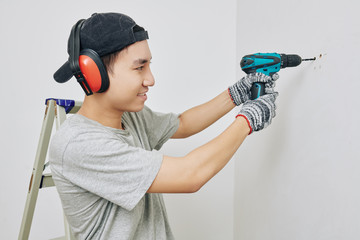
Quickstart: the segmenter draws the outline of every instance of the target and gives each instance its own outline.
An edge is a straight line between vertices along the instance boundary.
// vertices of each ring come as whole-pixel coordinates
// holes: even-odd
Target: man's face
[[[124,111],[131,112],[137,112],[143,109],[147,96],[146,94],[149,89],[149,87],[154,85],[154,78],[151,72],[150,67],[151,53],[147,41],[145,40],[133,44],[119,53],[113,67],[113,71],[109,73],[110,86],[108,90],[104,93],[112,108],[124,112]]]

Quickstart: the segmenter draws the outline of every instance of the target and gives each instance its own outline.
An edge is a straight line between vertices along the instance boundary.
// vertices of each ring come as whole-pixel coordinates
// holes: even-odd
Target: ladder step
[[[43,188],[50,187],[54,186],[54,182],[52,178],[52,174],[50,173],[46,174],[43,174],[42,177],[40,184],[40,187],[38,188]]]

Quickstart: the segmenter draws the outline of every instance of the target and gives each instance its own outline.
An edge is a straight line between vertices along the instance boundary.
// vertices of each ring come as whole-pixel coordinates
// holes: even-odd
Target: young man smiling
[[[246,137],[253,131],[258,131],[267,126],[275,115],[275,101],[277,94],[273,90],[273,79],[262,74],[249,74],[208,102],[188,110],[181,114],[166,114],[154,112],[145,105],[148,89],[156,84],[150,69],[151,54],[147,41],[147,33],[128,16],[117,13],[93,14],[82,26],[80,36],[81,48],[91,48],[99,54],[106,68],[109,80],[109,88],[85,97],[83,104],[78,113],[68,118],[53,138],[51,143],[49,156],[54,180],[61,199],[64,210],[72,231],[77,239],[173,239],[161,193],[192,193],[197,191],[226,165]],[[243,105],[232,124],[217,137],[182,157],[165,156],[158,151],[169,138],[185,138],[204,130],[239,104]],[[253,101],[249,100],[251,83],[260,81],[266,83],[267,94]],[[55,77],[58,82],[66,82],[72,75],[67,62],[59,70]]]

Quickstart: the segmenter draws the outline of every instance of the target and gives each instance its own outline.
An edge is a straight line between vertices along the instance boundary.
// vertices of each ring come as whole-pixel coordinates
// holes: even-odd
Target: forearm
[[[189,161],[195,170],[192,177],[194,182],[195,182],[199,185],[198,188],[200,188],[221,170],[229,161],[238,149],[244,140],[248,135],[250,131],[249,127],[245,119],[241,117],[239,117],[222,133],[216,138],[194,150],[185,156],[185,160]]]
[[[249,133],[250,129],[245,119],[239,116],[227,129],[216,138],[192,151],[184,157],[174,157],[164,156],[164,158],[159,173],[148,191],[154,193],[182,193],[195,192],[199,189],[222,169],[229,161]]]
[[[173,138],[182,138],[187,137],[202,131],[211,125],[230,111],[236,106],[232,101],[229,95],[228,90],[226,90],[211,100],[205,103],[198,106],[192,108],[186,111],[180,115],[180,123],[179,130],[174,134]]]

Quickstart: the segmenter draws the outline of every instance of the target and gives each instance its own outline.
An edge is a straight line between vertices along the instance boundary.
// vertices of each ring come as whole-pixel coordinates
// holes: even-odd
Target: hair
[[[105,67],[108,74],[111,73],[113,73],[113,67],[115,62],[119,55],[123,50],[127,50],[128,46],[122,49],[122,50],[111,53],[107,55],[101,57],[101,59]]]
[[[115,62],[115,61],[117,58],[120,51],[118,51],[104,56],[102,57],[101,58],[102,61],[108,74],[111,73],[113,73],[113,66]]]

